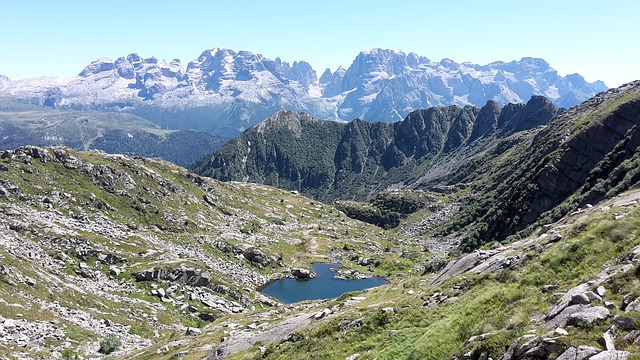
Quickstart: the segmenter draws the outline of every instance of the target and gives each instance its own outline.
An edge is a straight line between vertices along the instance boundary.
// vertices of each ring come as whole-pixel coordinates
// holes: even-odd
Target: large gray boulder
[[[428,286],[439,284],[452,277],[463,273],[477,266],[492,256],[498,253],[498,251],[492,250],[486,251],[476,251],[457,260],[453,260],[447,264],[445,268],[434,278],[429,282]]]
[[[591,360],[625,360],[629,357],[630,353],[630,352],[626,351],[616,350],[607,350],[599,353],[589,358]]]
[[[569,316],[584,309],[586,307],[583,305],[570,305],[565,308],[557,315],[552,319],[545,323],[545,327],[551,329],[559,327],[564,327],[567,323]]]
[[[589,304],[593,302],[594,301],[602,301],[602,298],[598,295],[592,291],[585,291],[585,292],[572,295],[570,303],[573,304]]]
[[[567,325],[576,325],[584,323],[588,323],[589,324],[594,322],[603,320],[607,319],[611,315],[608,309],[602,306],[595,306],[593,307],[588,307],[581,310],[570,315],[567,320]]]
[[[243,253],[243,255],[251,264],[260,268],[268,266],[271,262],[271,259],[263,252],[259,249],[252,249]]]
[[[582,360],[592,358],[593,355],[597,354],[600,350],[593,347],[585,346],[581,346],[577,348],[573,347],[569,348],[558,357],[557,360]]]
[[[584,283],[573,288],[563,295],[561,299],[559,300],[551,311],[545,315],[545,319],[548,320],[552,319],[559,314],[568,306],[569,306],[574,295],[578,294],[583,293],[589,289],[589,285]]]
[[[316,274],[311,271],[307,269],[301,268],[297,268],[292,270],[292,274],[295,278],[300,279],[311,279],[316,277]]]

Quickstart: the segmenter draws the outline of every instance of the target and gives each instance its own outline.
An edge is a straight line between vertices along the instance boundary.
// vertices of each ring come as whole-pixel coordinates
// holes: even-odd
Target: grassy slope
[[[523,254],[526,260],[517,267],[494,274],[464,274],[435,287],[425,286],[431,276],[412,276],[364,293],[367,299],[354,307],[349,307],[330,320],[318,323],[300,332],[304,340],[269,346],[263,354],[256,348],[233,357],[237,359],[265,358],[270,359],[330,359],[345,358],[355,353],[361,354],[361,359],[448,359],[454,355],[474,351],[477,357],[483,351],[495,359],[501,357],[514,340],[526,333],[545,335],[550,331],[542,326],[542,316],[552,308],[559,296],[554,293],[542,293],[542,286],[550,284],[558,285],[560,291],[565,291],[583,282],[597,279],[603,265],[612,270],[617,268],[616,261],[626,257],[634,247],[640,244],[640,209],[636,207],[616,207],[602,211],[600,207],[565,218],[553,226],[565,236],[562,241],[546,246],[539,246]],[[620,306],[626,293],[640,294],[640,272],[633,270],[623,274],[614,276],[604,284],[608,291],[604,299]],[[569,336],[561,336],[558,341],[563,347],[589,345],[599,348],[598,339],[610,326],[606,322],[587,327],[568,326]],[[618,329],[616,347],[638,353],[639,347],[621,341],[629,330]],[[430,308],[422,306],[424,302],[437,298],[447,295],[449,300]],[[490,333],[485,340],[465,343],[471,336]],[[380,309],[392,306],[394,313],[386,313]],[[621,314],[622,310],[614,309],[611,314]]]
[[[135,159],[93,151],[80,153],[57,149],[63,153],[78,158],[78,169],[67,169],[62,162],[49,159],[45,162],[22,155],[0,159],[0,164],[8,168],[0,173],[0,184],[10,192],[0,198],[0,210],[12,215],[1,218],[0,235],[11,243],[0,250],[4,265],[17,269],[19,275],[0,274],[0,315],[10,318],[21,312],[28,321],[54,319],[72,341],[72,348],[81,354],[94,352],[102,336],[91,328],[75,325],[45,307],[55,300],[62,306],[87,311],[94,319],[108,319],[117,324],[130,327],[128,332],[155,341],[166,342],[184,332],[184,326],[203,326],[203,322],[173,305],[161,303],[160,298],[148,295],[151,284],[135,282],[131,276],[134,272],[152,267],[192,267],[209,271],[213,282],[226,285],[253,301],[247,311],[261,311],[265,305],[256,299],[257,294],[236,279],[211,267],[210,261],[221,261],[235,267],[270,278],[288,275],[289,266],[307,267],[310,262],[341,258],[348,266],[367,272],[365,268],[350,263],[351,256],[378,257],[384,248],[389,248],[376,272],[386,275],[412,270],[413,262],[399,268],[394,267],[403,252],[416,250],[410,245],[397,246],[394,239],[380,233],[379,228],[350,219],[331,207],[288,192],[260,185],[219,182],[198,177],[177,166],[159,160]],[[96,293],[77,272],[81,260],[75,258],[76,248],[92,248],[117,255],[128,260],[123,275],[109,275],[108,267],[90,256],[82,262],[102,274],[97,281],[124,283],[127,293],[106,288]],[[255,268],[244,258],[221,252],[213,244],[220,241],[244,248],[258,248],[271,258],[280,258],[284,266],[274,263],[262,269]],[[52,348],[61,346],[64,341],[51,339],[43,349],[31,354],[47,358]],[[0,343],[0,353],[15,353],[16,349],[12,344]],[[38,250],[38,261],[31,260],[22,249]],[[19,280],[26,277],[37,279],[35,286],[29,286]],[[211,311],[198,302],[188,302],[203,311]],[[27,227],[10,229],[12,223],[25,223]],[[97,224],[98,229],[91,230],[86,224]],[[24,242],[24,246],[16,246],[15,240]],[[159,338],[154,337],[154,330],[159,330]]]

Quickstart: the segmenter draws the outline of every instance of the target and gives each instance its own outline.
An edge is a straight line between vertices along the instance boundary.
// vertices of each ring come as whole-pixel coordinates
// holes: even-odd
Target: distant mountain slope
[[[67,78],[47,77],[11,81],[7,78],[0,81],[0,97],[53,108],[126,112],[142,116],[162,126],[177,129],[192,129],[206,131],[225,136],[233,136],[282,109],[306,112],[323,119],[348,121],[358,118],[368,121],[399,121],[415,109],[451,105],[467,105],[482,106],[490,99],[500,104],[525,102],[533,95],[542,95],[551,99],[557,106],[570,107],[608,88],[601,82],[588,83],[578,73],[562,77],[543,59],[524,58],[519,61],[495,62],[485,65],[457,63],[447,58],[437,63],[414,53],[406,54],[401,51],[376,49],[359,53],[348,69],[339,68],[332,72],[328,69],[318,78],[315,70],[304,60],[290,64],[277,58],[273,60],[249,52],[215,48],[205,51],[184,69],[178,59],[168,62],[132,54],[113,60],[103,58],[90,64],[76,76]]]
[[[450,106],[413,111],[405,120],[395,123],[371,123],[357,120],[347,123],[325,122],[303,113],[281,111],[225,144],[219,151],[197,162],[193,167],[196,172],[219,179],[256,182],[300,191],[323,200],[342,198],[362,199],[396,184],[408,184],[418,181],[426,169],[439,162],[450,164],[449,156],[458,151],[472,153],[480,151],[493,139],[543,124],[551,120],[560,110],[546,98],[535,96],[526,104],[511,104],[501,108],[496,102],[490,101],[483,108]]]
[[[26,145],[42,145],[47,146],[64,145],[76,150],[99,149],[107,152],[149,157],[159,157],[183,166],[187,166],[223,144],[223,139],[207,133],[190,131],[163,130],[158,126],[134,115],[92,111],[53,110],[24,104],[4,103],[0,105],[0,150],[14,149]]]

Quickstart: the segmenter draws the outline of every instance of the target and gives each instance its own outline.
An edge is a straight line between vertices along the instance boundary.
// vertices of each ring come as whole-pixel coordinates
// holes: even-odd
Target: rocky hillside
[[[8,150],[27,145],[54,146],[64,145],[76,150],[98,149],[111,153],[119,153],[134,156],[159,157],[183,166],[189,165],[223,144],[224,139],[202,132],[167,130],[134,115],[94,111],[52,110],[36,106],[14,103],[1,103],[0,108],[0,150]]]
[[[551,99],[557,106],[570,107],[607,88],[602,82],[588,83],[578,74],[561,76],[543,59],[527,58],[509,62],[495,62],[485,65],[457,63],[447,58],[437,63],[414,53],[406,54],[401,51],[376,49],[361,52],[347,70],[341,67],[332,72],[328,69],[319,77],[308,63],[301,61],[290,64],[278,58],[273,60],[249,52],[215,48],[205,51],[184,68],[178,59],[168,62],[153,58],[144,58],[134,53],[114,60],[104,58],[91,63],[76,76],[68,78],[48,77],[12,81],[7,79],[0,81],[0,98],[13,100],[57,109],[104,110],[130,113],[141,116],[162,126],[180,130],[194,129],[230,137],[283,109],[306,112],[323,119],[350,121],[355,118],[371,121],[400,121],[415,109],[451,105],[466,105],[483,106],[489,99],[501,104],[525,102],[533,95],[542,95]]]
[[[195,334],[208,323],[235,314],[260,312],[278,304],[256,291],[271,279],[303,273],[312,261],[340,261],[351,274],[391,274],[415,271],[417,264],[403,259],[404,254],[421,251],[400,237],[383,235],[376,227],[352,220],[331,207],[288,192],[260,185],[220,182],[198,176],[165,161],[105,154],[97,151],[78,153],[66,148],[24,147],[0,153],[0,353],[8,359],[93,357],[110,351],[101,347],[114,345],[114,354],[129,358],[132,351],[158,343],[167,344],[185,332]],[[358,265],[360,258],[376,258],[376,268]],[[203,347],[204,357],[211,352]]]
[[[467,248],[474,248],[488,241],[499,240],[521,231],[518,236],[530,233],[536,225],[551,222],[574,210],[613,196],[634,186],[640,179],[639,165],[640,161],[640,82],[636,81],[601,94],[559,115],[546,126],[525,134],[516,134],[502,141],[483,156],[450,172],[450,184],[461,182],[472,184],[474,190],[462,212],[446,227],[445,233],[471,225],[466,243]]]
[[[219,332],[226,330],[224,341],[216,345],[214,353],[206,359],[220,359],[237,351],[230,359],[315,359],[320,358],[343,359],[497,359],[514,360],[537,359],[636,359],[640,350],[640,328],[638,311],[640,274],[640,224],[639,193],[635,191],[573,214],[515,243],[475,252],[451,261],[438,273],[404,277],[389,285],[357,294],[350,294],[331,301],[303,304],[287,308],[289,323],[278,318],[276,311],[229,324],[222,322],[207,329],[200,339],[176,347],[167,353],[173,354],[203,345]],[[273,329],[283,329],[297,319],[298,327],[289,327],[282,337],[272,339]],[[265,331],[254,326],[269,323]]]
[[[192,168],[198,173],[219,179],[263,183],[287,189],[296,190],[323,200],[344,199],[363,199],[390,187],[422,181],[425,170],[445,169],[457,163],[456,157],[467,158],[486,149],[495,139],[548,123],[560,110],[545,97],[533,96],[527,104],[511,104],[501,107],[492,100],[481,108],[452,106],[413,111],[401,123],[372,123],[356,120],[346,123],[325,122],[303,113],[281,111],[225,144],[219,151],[197,162]]]

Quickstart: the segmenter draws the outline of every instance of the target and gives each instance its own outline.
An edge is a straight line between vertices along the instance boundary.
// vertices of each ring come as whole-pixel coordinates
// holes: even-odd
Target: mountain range
[[[357,120],[345,124],[318,120],[306,114],[282,111],[229,141],[219,150],[195,163],[191,169],[201,174],[224,180],[256,182],[299,191],[321,200],[367,200],[382,192],[394,189],[428,189],[433,186],[466,184],[472,188],[467,204],[442,231],[446,233],[474,224],[463,244],[470,250],[490,240],[501,241],[541,220],[553,221],[570,209],[600,200],[606,195],[625,190],[640,177],[633,164],[637,162],[640,135],[637,131],[640,82],[634,82],[600,94],[569,110],[558,109],[548,98],[534,96],[525,104],[511,104],[501,107],[491,100],[483,108],[450,106],[413,111],[402,121],[394,123],[369,123]],[[380,216],[372,216],[365,205],[365,210],[350,210],[357,218],[385,226],[398,225],[382,208]]]
[[[278,58],[272,60],[250,52],[216,48],[205,51],[184,68],[178,59],[168,62],[153,57],[145,58],[134,53],[116,59],[102,58],[86,66],[77,76],[32,78],[12,81],[6,77],[0,78],[0,98],[60,109],[116,111],[138,115],[163,127],[204,131],[227,137],[231,137],[282,109],[303,111],[322,119],[348,121],[357,118],[367,121],[400,121],[413,110],[444,105],[472,105],[482,107],[489,99],[501,104],[525,102],[533,95],[544,95],[561,107],[573,106],[606,89],[606,85],[599,81],[590,83],[577,73],[561,77],[546,61],[536,58],[523,58],[519,61],[495,62],[485,65],[455,62],[449,59],[434,62],[423,56],[396,50],[373,49],[359,53],[347,70],[341,66],[334,71],[327,69],[319,76],[307,62],[301,61],[290,64]]]
[[[502,107],[492,99],[481,108],[469,105],[461,107],[455,105],[413,111],[402,121],[393,123],[354,121],[343,123],[319,120],[307,114],[283,110],[229,141],[217,152],[196,162],[191,168],[198,173],[225,181],[245,181],[262,183],[282,188],[299,191],[322,200],[349,199],[362,200],[388,188],[402,184],[405,186],[425,181],[425,170],[433,173],[445,166],[450,167],[456,163],[455,158],[467,158],[494,145],[493,140],[507,137],[514,133],[546,124],[562,111],[544,96],[534,96],[525,104],[510,104]]]

